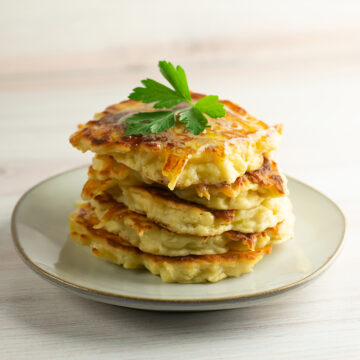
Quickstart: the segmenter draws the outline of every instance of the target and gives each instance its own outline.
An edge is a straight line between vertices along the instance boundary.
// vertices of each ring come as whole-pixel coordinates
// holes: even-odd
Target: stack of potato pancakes
[[[83,201],[70,216],[70,227],[71,237],[80,243],[90,247],[94,255],[129,269],[145,268],[166,282],[194,283],[205,282],[216,282],[227,277],[235,277],[248,272],[267,254],[271,253],[272,245],[292,238],[294,219],[286,185],[286,180],[271,157],[271,152],[278,147],[282,129],[281,125],[269,126],[249,114],[239,106],[229,101],[220,101],[225,105],[226,116],[222,118],[208,118],[210,127],[198,135],[193,135],[181,124],[157,134],[125,136],[126,119],[135,113],[154,111],[152,104],[128,100],[109,107],[86,124],[70,137],[71,144],[83,152],[90,150],[95,153],[82,194]],[[205,95],[191,94],[194,102]]]

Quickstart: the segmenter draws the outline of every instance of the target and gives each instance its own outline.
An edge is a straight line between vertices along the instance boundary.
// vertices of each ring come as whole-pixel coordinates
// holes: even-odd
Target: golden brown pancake
[[[278,223],[284,220],[291,212],[291,204],[287,197],[272,198],[266,199],[259,205],[253,208],[244,210],[215,210],[209,209],[197,204],[187,202],[178,198],[170,191],[158,187],[146,186],[117,186],[109,188],[106,179],[104,182],[91,179],[85,185],[82,194],[83,200],[89,200],[102,192],[105,186],[106,193],[111,195],[115,200],[126,205],[132,211],[146,215],[146,217],[173,232],[181,234],[186,234],[198,236],[214,236],[230,230],[239,231],[246,233],[260,232],[270,227],[274,227]]]
[[[96,226],[97,229],[103,229],[120,236],[127,242],[145,252],[158,255],[175,256],[220,254],[232,251],[256,250],[270,243],[276,243],[289,239],[292,235],[292,224],[291,219],[278,223],[275,227],[269,228],[262,232],[258,232],[249,234],[233,231],[225,232],[219,235],[206,237],[188,235],[173,233],[151,221],[142,215],[129,210],[125,205],[116,202],[106,195],[99,195],[91,200],[91,204],[84,203],[77,206],[93,210],[100,221]]]
[[[227,277],[235,277],[251,271],[256,263],[266,254],[271,253],[271,245],[267,245],[260,249],[253,251],[247,251],[229,252],[225,254],[217,255],[194,255],[178,257],[172,257],[148,254],[131,245],[120,237],[102,229],[94,229],[98,221],[96,215],[90,210],[84,207],[80,207],[70,216],[70,236],[75,240],[81,244],[89,246],[94,256],[96,256],[108,261],[121,265],[125,268],[129,269],[146,268],[155,275],[159,275],[164,282],[194,283],[209,282],[216,282]]]
[[[253,171],[247,172],[242,176],[238,177],[233,184],[227,184],[223,183],[214,185],[193,185],[186,188],[177,188],[172,191],[175,195],[187,201],[203,205],[208,208],[217,210],[244,209],[249,209],[259,205],[266,197],[277,197],[287,195],[286,178],[279,171],[275,162],[265,158],[262,166],[258,169]],[[143,185],[144,183],[157,185],[150,180],[142,178],[140,174],[124,165],[115,161],[111,156],[103,155],[98,155],[93,158],[93,163],[89,170],[89,178],[104,181],[103,186],[111,187],[117,184],[121,186],[130,186]]]
[[[90,150],[98,154],[112,155],[117,161],[140,173],[142,177],[158,183],[167,185],[171,190],[177,187],[187,187],[191,185],[202,184],[206,185],[223,183],[231,184],[239,177],[262,166],[264,156],[269,157],[270,153],[278,147],[282,129],[281,125],[269,126],[248,113],[241,107],[227,100],[220,101],[225,105],[226,117],[215,119],[208,117],[210,128],[198,135],[194,135],[185,129],[184,124],[178,124],[174,127],[158,134],[124,136],[126,126],[125,119],[138,112],[151,112],[156,110],[149,104],[128,100],[108,107],[104,112],[96,115],[94,119],[81,126],[79,130],[70,137],[71,144],[83,152]],[[206,95],[192,93],[192,97],[195,102]]]

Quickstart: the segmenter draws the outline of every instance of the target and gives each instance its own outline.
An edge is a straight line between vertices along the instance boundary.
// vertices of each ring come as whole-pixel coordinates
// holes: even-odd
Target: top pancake
[[[208,185],[222,183],[230,184],[247,171],[257,170],[262,165],[264,156],[269,157],[270,152],[278,147],[282,129],[281,125],[270,126],[250,115],[239,106],[227,100],[220,101],[225,105],[226,117],[215,119],[208,117],[210,127],[198,135],[194,135],[185,129],[184,124],[177,123],[175,127],[158,134],[124,136],[126,126],[125,119],[138,112],[145,112],[160,111],[149,104],[128,100],[109,107],[103,112],[96,115],[95,119],[81,126],[79,130],[70,137],[71,144],[83,152],[90,150],[98,154],[112,155],[117,161],[126,165],[152,181],[168,186],[172,191],[175,187],[184,188],[191,185],[202,184]],[[192,97],[195,102],[206,95],[192,93]]]

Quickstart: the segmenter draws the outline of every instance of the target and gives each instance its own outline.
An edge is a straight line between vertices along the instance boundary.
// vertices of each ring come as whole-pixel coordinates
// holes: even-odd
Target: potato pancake
[[[205,237],[174,233],[160,226],[146,218],[145,216],[129,210],[125,205],[116,202],[106,195],[97,195],[90,203],[83,203],[77,206],[93,210],[100,220],[95,229],[103,229],[120,236],[127,242],[145,252],[157,255],[174,256],[220,254],[232,251],[256,250],[263,247],[269,243],[276,243],[289,239],[292,235],[292,218],[286,220],[279,223],[274,227],[265,229],[265,231],[248,234],[234,231],[225,232],[219,235]]]
[[[111,195],[114,200],[124,204],[132,211],[146,215],[146,217],[173,232],[181,234],[187,234],[199,236],[214,236],[230,230],[240,231],[246,233],[250,233],[262,231],[269,227],[273,227],[291,214],[291,203],[287,197],[271,198],[264,200],[260,205],[250,209],[244,210],[211,210],[200,205],[188,202],[178,198],[168,191],[168,190],[150,186],[116,186],[110,188],[105,184],[107,194]],[[90,179],[85,185],[82,194],[84,200],[90,200],[101,193],[98,191],[104,186],[103,182]]]
[[[223,183],[214,185],[193,185],[186,188],[177,188],[172,191],[175,195],[185,200],[206,206],[207,208],[220,210],[241,209],[249,209],[259,205],[266,197],[275,197],[284,196],[288,194],[286,178],[280,173],[275,162],[265,158],[262,166],[258,169],[250,172],[246,172],[243,176],[238,177],[233,184],[227,184]],[[111,156],[103,155],[98,155],[93,158],[92,166],[89,169],[89,178],[104,181],[102,188],[118,185],[123,186],[141,185],[145,183],[155,185],[157,184],[146,178],[142,178],[140,174],[124,165],[115,161]]]
[[[96,216],[91,210],[81,207],[70,216],[70,236],[75,240],[81,244],[90,247],[93,255],[108,261],[122,266],[127,269],[138,269],[145,268],[155,275],[159,275],[164,282],[192,283],[212,282],[216,282],[227,277],[236,277],[242,274],[250,272],[258,261],[260,261],[265,254],[271,254],[271,245],[269,244],[255,251],[234,251],[223,254],[209,255],[193,255],[177,257],[172,257],[157,255],[146,253],[131,245],[120,237],[105,230],[93,228],[99,222]]]
[[[191,185],[202,184],[206,185],[223,183],[232,184],[236,179],[247,171],[257,170],[262,165],[264,156],[269,158],[271,152],[278,147],[282,130],[282,125],[269,126],[248,113],[238,105],[226,100],[221,100],[225,107],[226,113],[225,117],[215,119],[208,117],[210,127],[198,135],[194,135],[187,131],[183,124],[177,122],[176,126],[158,134],[124,136],[126,125],[125,120],[136,113],[157,111],[152,105],[131,100],[127,100],[109,107],[103,112],[96,115],[94,119],[81,126],[79,130],[71,136],[70,141],[72,145],[84,152],[89,150],[97,154],[104,154],[113,156],[117,161],[140,173],[143,177],[167,186],[172,190],[176,187],[187,187]],[[201,99],[204,95],[192,93],[193,102]]]

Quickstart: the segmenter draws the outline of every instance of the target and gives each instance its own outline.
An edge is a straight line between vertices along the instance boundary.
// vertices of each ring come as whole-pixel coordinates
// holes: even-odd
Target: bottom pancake
[[[171,257],[151,254],[143,252],[137,248],[132,246],[120,237],[105,230],[92,228],[99,222],[94,212],[90,209],[85,207],[80,207],[70,215],[70,236],[79,243],[90,247],[94,256],[96,256],[129,269],[145,268],[155,275],[159,275],[164,282],[191,283],[216,282],[227,277],[236,277],[242,274],[250,272],[258,261],[260,261],[265,254],[270,254],[271,250],[270,244],[254,251],[248,251],[230,252],[219,255],[192,255],[180,257]]]

